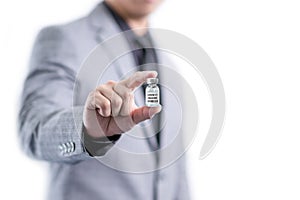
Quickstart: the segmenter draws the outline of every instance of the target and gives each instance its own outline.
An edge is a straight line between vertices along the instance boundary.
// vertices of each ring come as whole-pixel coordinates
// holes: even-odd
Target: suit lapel
[[[107,42],[107,45],[105,47],[107,55],[112,61],[112,65],[115,70],[115,72],[118,76],[119,81],[120,80],[126,77],[123,77],[136,71],[136,65],[133,56],[130,52],[130,47],[124,35],[121,35],[122,32],[109,12],[102,4],[99,4],[97,8],[92,12],[90,16],[90,20],[92,25],[96,30],[96,42],[104,44],[103,42],[109,40],[115,36],[117,37],[117,42],[113,41],[111,42]],[[136,99],[138,106],[143,105],[143,98],[138,98]],[[142,94],[141,91],[136,91],[138,96],[143,96],[143,92]],[[120,52],[124,53],[125,52],[129,52],[122,55],[120,55]]]
[[[127,40],[123,35],[119,34],[123,32],[119,28],[114,19],[105,7],[100,3],[92,12],[89,17],[92,28],[95,29],[95,38],[98,44],[105,45],[105,50],[106,54],[112,61],[109,72],[107,80],[122,80],[127,76],[137,71],[136,63],[132,54],[130,51],[130,47]],[[143,88],[141,87],[135,90],[135,103],[139,106],[144,106],[144,95]],[[149,137],[151,133],[150,134],[149,130],[143,129],[143,133],[146,138],[150,144],[151,148],[157,148],[156,137]],[[105,42],[112,38],[115,40],[110,42]],[[120,51],[121,53],[128,52],[120,56]],[[116,37],[118,41],[115,41]],[[145,123],[144,126],[148,126]]]

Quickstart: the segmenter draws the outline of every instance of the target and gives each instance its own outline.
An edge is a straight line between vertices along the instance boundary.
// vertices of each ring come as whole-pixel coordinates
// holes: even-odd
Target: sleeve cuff
[[[90,136],[87,134],[85,129],[83,125],[83,133],[82,140],[83,138],[83,143],[85,150],[90,156],[94,157],[98,156],[102,156],[106,154],[114,145],[119,139],[120,139],[121,135],[115,135],[106,137],[98,138],[94,138]]]

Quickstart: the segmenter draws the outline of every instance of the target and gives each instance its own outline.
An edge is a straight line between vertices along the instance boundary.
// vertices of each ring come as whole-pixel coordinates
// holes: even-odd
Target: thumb
[[[137,124],[143,121],[151,118],[156,114],[160,112],[162,107],[160,105],[156,107],[150,107],[144,106],[136,109],[132,111],[131,115],[134,123]]]

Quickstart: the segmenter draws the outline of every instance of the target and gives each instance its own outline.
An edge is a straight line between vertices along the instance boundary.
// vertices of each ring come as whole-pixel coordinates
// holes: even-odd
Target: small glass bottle
[[[146,96],[145,101],[146,106],[151,107],[155,107],[160,105],[160,91],[158,85],[157,87],[158,79],[159,78],[148,78],[147,81],[148,86],[146,87],[145,92]]]

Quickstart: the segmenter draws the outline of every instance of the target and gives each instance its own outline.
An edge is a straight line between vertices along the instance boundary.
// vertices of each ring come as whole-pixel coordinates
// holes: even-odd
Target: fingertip
[[[140,122],[145,120],[150,119],[155,115],[160,112],[162,107],[160,106],[154,107],[150,107],[144,106],[136,109],[131,113],[133,121],[136,124],[140,123]]]
[[[149,78],[153,78],[157,77],[158,74],[157,71],[147,71],[147,73],[146,77]]]
[[[160,112],[161,112],[162,108],[162,107],[160,104],[159,106],[153,107],[149,107],[149,114],[150,118],[152,118],[157,114]]]

